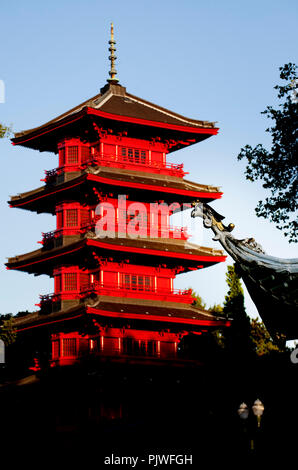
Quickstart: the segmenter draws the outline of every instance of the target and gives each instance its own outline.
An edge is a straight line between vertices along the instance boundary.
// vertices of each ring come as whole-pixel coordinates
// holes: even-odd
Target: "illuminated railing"
[[[106,164],[110,166],[117,164],[121,165],[121,167],[125,168],[125,165],[129,164],[140,168],[148,167],[154,170],[169,170],[171,174],[178,176],[183,176],[187,173],[183,171],[184,166],[183,163],[175,164],[177,163],[165,163],[161,162],[151,161],[150,162],[146,159],[143,160],[133,157],[118,155],[101,155],[96,151],[91,159],[86,162],[82,164],[83,167],[94,164],[100,165],[104,165]]]
[[[175,289],[171,290],[161,289],[137,285],[133,287],[129,287],[110,285],[112,286],[104,285],[98,282],[94,282],[87,288],[81,290],[80,297],[83,298],[87,297],[93,294],[102,295],[122,297],[129,297],[158,300],[187,303],[193,303],[192,289]]]
[[[88,159],[80,163],[62,166],[57,168],[45,171],[45,178],[41,180],[48,184],[56,182],[57,177],[65,171],[79,171],[85,169],[86,167],[96,165],[123,168],[129,168],[142,171],[146,168],[148,172],[169,174],[173,176],[183,177],[189,173],[184,171],[184,165],[182,164],[166,163],[153,161],[149,162],[147,159],[143,161],[128,157],[108,155],[101,155],[96,153]]]
[[[174,290],[158,289],[137,285],[133,288],[113,285],[104,285],[96,281],[87,286],[83,287],[80,291],[65,292],[40,295],[40,303],[38,304],[41,308],[47,304],[54,303],[65,299],[78,298],[83,299],[95,294],[105,296],[128,297],[174,302],[189,303],[189,304],[193,302],[192,289],[172,289]]]
[[[180,164],[167,163],[152,161],[149,162],[147,159],[141,160],[141,158],[137,159],[134,157],[125,156],[118,155],[118,156],[102,154],[101,156],[98,152],[95,152],[93,156],[87,161],[81,164],[81,167],[84,168],[89,165],[110,166],[114,166],[116,165],[125,168],[127,165],[142,169],[142,168],[147,167],[154,171],[163,170],[167,170],[167,172],[175,176],[183,177],[187,173],[183,171],[184,165]]]
[[[134,231],[133,235],[138,235],[142,238],[160,238],[179,239],[186,240],[191,236],[187,232],[187,227],[170,226],[160,227],[151,226],[149,225],[140,225],[139,228]],[[84,233],[88,231],[94,231],[97,221],[95,221],[81,227],[80,232]],[[122,226],[120,230],[120,224],[116,223],[115,222],[115,233],[122,232]]]
[[[62,169],[60,168],[54,168],[56,169],[46,170],[45,171],[45,178],[41,179],[41,181],[48,183],[46,184],[55,183],[56,181],[56,179],[58,175],[62,173]]]
[[[142,238],[159,238],[178,239],[187,240],[190,236],[187,232],[187,227],[182,227],[170,226],[163,228],[158,228],[147,226],[147,228],[145,227],[140,231],[139,236]],[[42,240],[38,242],[45,247],[52,244],[58,238],[64,235],[84,234],[89,231],[95,231],[96,222],[91,222],[90,224],[84,225],[77,229],[73,227],[69,228],[64,228],[53,231],[42,233]],[[118,233],[118,226],[119,225],[115,224],[115,233]],[[138,232],[136,229],[136,233]]]
[[[42,244],[44,248],[50,248],[54,247],[55,240],[62,236],[63,235],[63,231],[62,229],[58,229],[58,230],[46,232],[47,233],[42,232],[42,240],[37,242],[37,243]]]

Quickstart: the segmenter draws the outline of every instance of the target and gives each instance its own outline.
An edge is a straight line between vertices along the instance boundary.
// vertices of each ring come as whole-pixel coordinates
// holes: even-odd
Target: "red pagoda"
[[[187,147],[217,134],[218,130],[212,122],[190,119],[130,94],[118,82],[114,65],[115,42],[112,29],[110,44],[110,78],[99,94],[41,126],[14,134],[13,144],[58,155],[58,167],[45,173],[44,186],[12,197],[10,201],[11,207],[56,215],[56,229],[42,234],[41,247],[37,250],[10,258],[6,267],[36,275],[46,274],[54,279],[54,292],[40,297],[39,311],[15,319],[19,341],[27,347],[22,357],[35,370],[46,364],[52,366],[73,365],[90,358],[102,362],[150,364],[181,364],[187,360],[181,353],[182,339],[191,335],[204,336],[212,330],[227,326],[227,321],[195,306],[191,290],[176,290],[173,285],[176,275],[210,266],[226,260],[222,251],[195,245],[189,242],[186,228],[170,226],[170,216],[177,211],[189,208],[195,199],[210,202],[223,196],[219,188],[186,180],[183,165],[168,162],[171,152]]]

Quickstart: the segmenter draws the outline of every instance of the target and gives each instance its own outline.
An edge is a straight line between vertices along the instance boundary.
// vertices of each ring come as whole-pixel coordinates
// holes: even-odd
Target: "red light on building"
[[[189,236],[185,227],[171,227],[170,216],[180,208],[189,208],[192,201],[199,198],[208,202],[221,197],[222,193],[215,187],[185,180],[184,165],[170,163],[171,152],[199,142],[217,133],[214,123],[187,118],[130,94],[112,77],[98,95],[49,122],[34,129],[15,134],[13,144],[58,154],[57,168],[46,171],[45,186],[11,198],[10,205],[37,212],[52,213],[56,218],[56,226],[52,231],[43,233],[42,246],[39,250],[8,259],[7,267],[35,274],[45,274],[54,278],[53,293],[41,296],[39,312],[15,320],[16,327],[25,338],[29,331],[45,332],[52,345],[49,360],[52,366],[73,364],[89,356],[102,358],[140,358],[144,361],[179,360],[179,343],[184,336],[193,331],[198,335],[229,323],[193,306],[192,290],[178,290],[174,288],[176,275],[210,266],[226,259],[221,251],[198,246],[188,242]]]

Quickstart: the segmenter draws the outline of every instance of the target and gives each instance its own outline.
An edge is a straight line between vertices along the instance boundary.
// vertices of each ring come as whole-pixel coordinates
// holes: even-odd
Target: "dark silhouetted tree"
[[[6,346],[11,344],[15,342],[16,338],[16,330],[14,326],[13,325],[13,319],[11,315],[9,314],[5,314],[7,315],[0,315],[0,338],[4,343]]]
[[[202,309],[206,309],[206,304],[202,298],[197,292],[193,291],[192,292],[192,296],[194,300],[193,304],[194,306]]]
[[[256,319],[251,319],[251,337],[255,352],[259,356],[263,356],[269,354],[273,352],[279,352],[281,351],[280,347],[273,343],[272,339],[263,322]]]
[[[271,195],[264,200],[259,201],[256,211],[257,216],[267,218],[276,224],[277,228],[284,231],[284,235],[288,237],[290,242],[298,242],[298,226],[296,213],[298,206],[297,188],[298,144],[298,100],[297,95],[298,81],[296,72],[297,66],[291,62],[280,68],[280,78],[284,81],[284,85],[278,85],[274,87],[278,92],[279,105],[277,109],[269,106],[261,113],[273,121],[272,127],[267,128],[266,132],[270,133],[272,138],[272,146],[269,152],[261,143],[254,148],[249,145],[242,148],[238,156],[238,160],[247,158],[247,164],[245,172],[246,178],[251,181],[262,180],[264,188],[271,191]]]
[[[244,293],[242,288],[240,279],[235,270],[235,266],[233,265],[227,267],[226,279],[229,289],[225,298],[223,311],[226,316],[231,319],[231,326],[226,330],[225,337],[225,345],[227,350],[228,350],[233,354],[244,356],[242,355],[247,355],[253,351],[253,347],[250,332],[250,320],[246,313],[244,302]]]

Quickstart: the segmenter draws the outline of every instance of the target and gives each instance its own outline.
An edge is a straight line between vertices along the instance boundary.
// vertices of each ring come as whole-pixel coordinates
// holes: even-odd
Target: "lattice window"
[[[73,291],[77,290],[77,274],[75,273],[65,273],[64,276],[64,290],[67,291]]]
[[[145,276],[144,277],[144,289],[148,291],[151,290],[153,283],[153,277]]]
[[[146,151],[141,151],[140,154],[140,162],[143,164],[147,163],[146,162]]]
[[[76,356],[77,354],[77,343],[76,338],[64,338],[63,341],[63,357]]]
[[[122,147],[121,146],[120,154],[122,158],[123,161],[127,161],[131,163],[137,163],[146,164],[147,158],[147,152],[143,150],[130,148]]]
[[[147,342],[147,354],[151,356],[155,356],[157,353],[157,346],[156,341],[151,340]]]
[[[72,146],[68,147],[68,164],[77,164],[78,162],[78,146]]]
[[[59,340],[56,340],[52,341],[52,359],[54,360],[59,358],[60,354],[60,342]]]
[[[62,281],[61,277],[61,274],[55,276],[55,289],[54,287],[55,293],[57,293],[61,292],[62,286],[61,279]]]
[[[78,209],[66,209],[66,227],[77,227],[78,225]]]
[[[121,279],[121,284],[122,288],[128,289],[131,290],[148,291],[152,290],[153,282],[153,276],[140,275],[130,274],[122,274]]]
[[[135,148],[134,155],[134,159],[136,163],[140,163],[140,150],[136,149]]]
[[[130,275],[126,274],[122,276],[124,277],[123,278],[122,283],[124,288],[129,289],[130,289],[130,285],[131,281]]]

